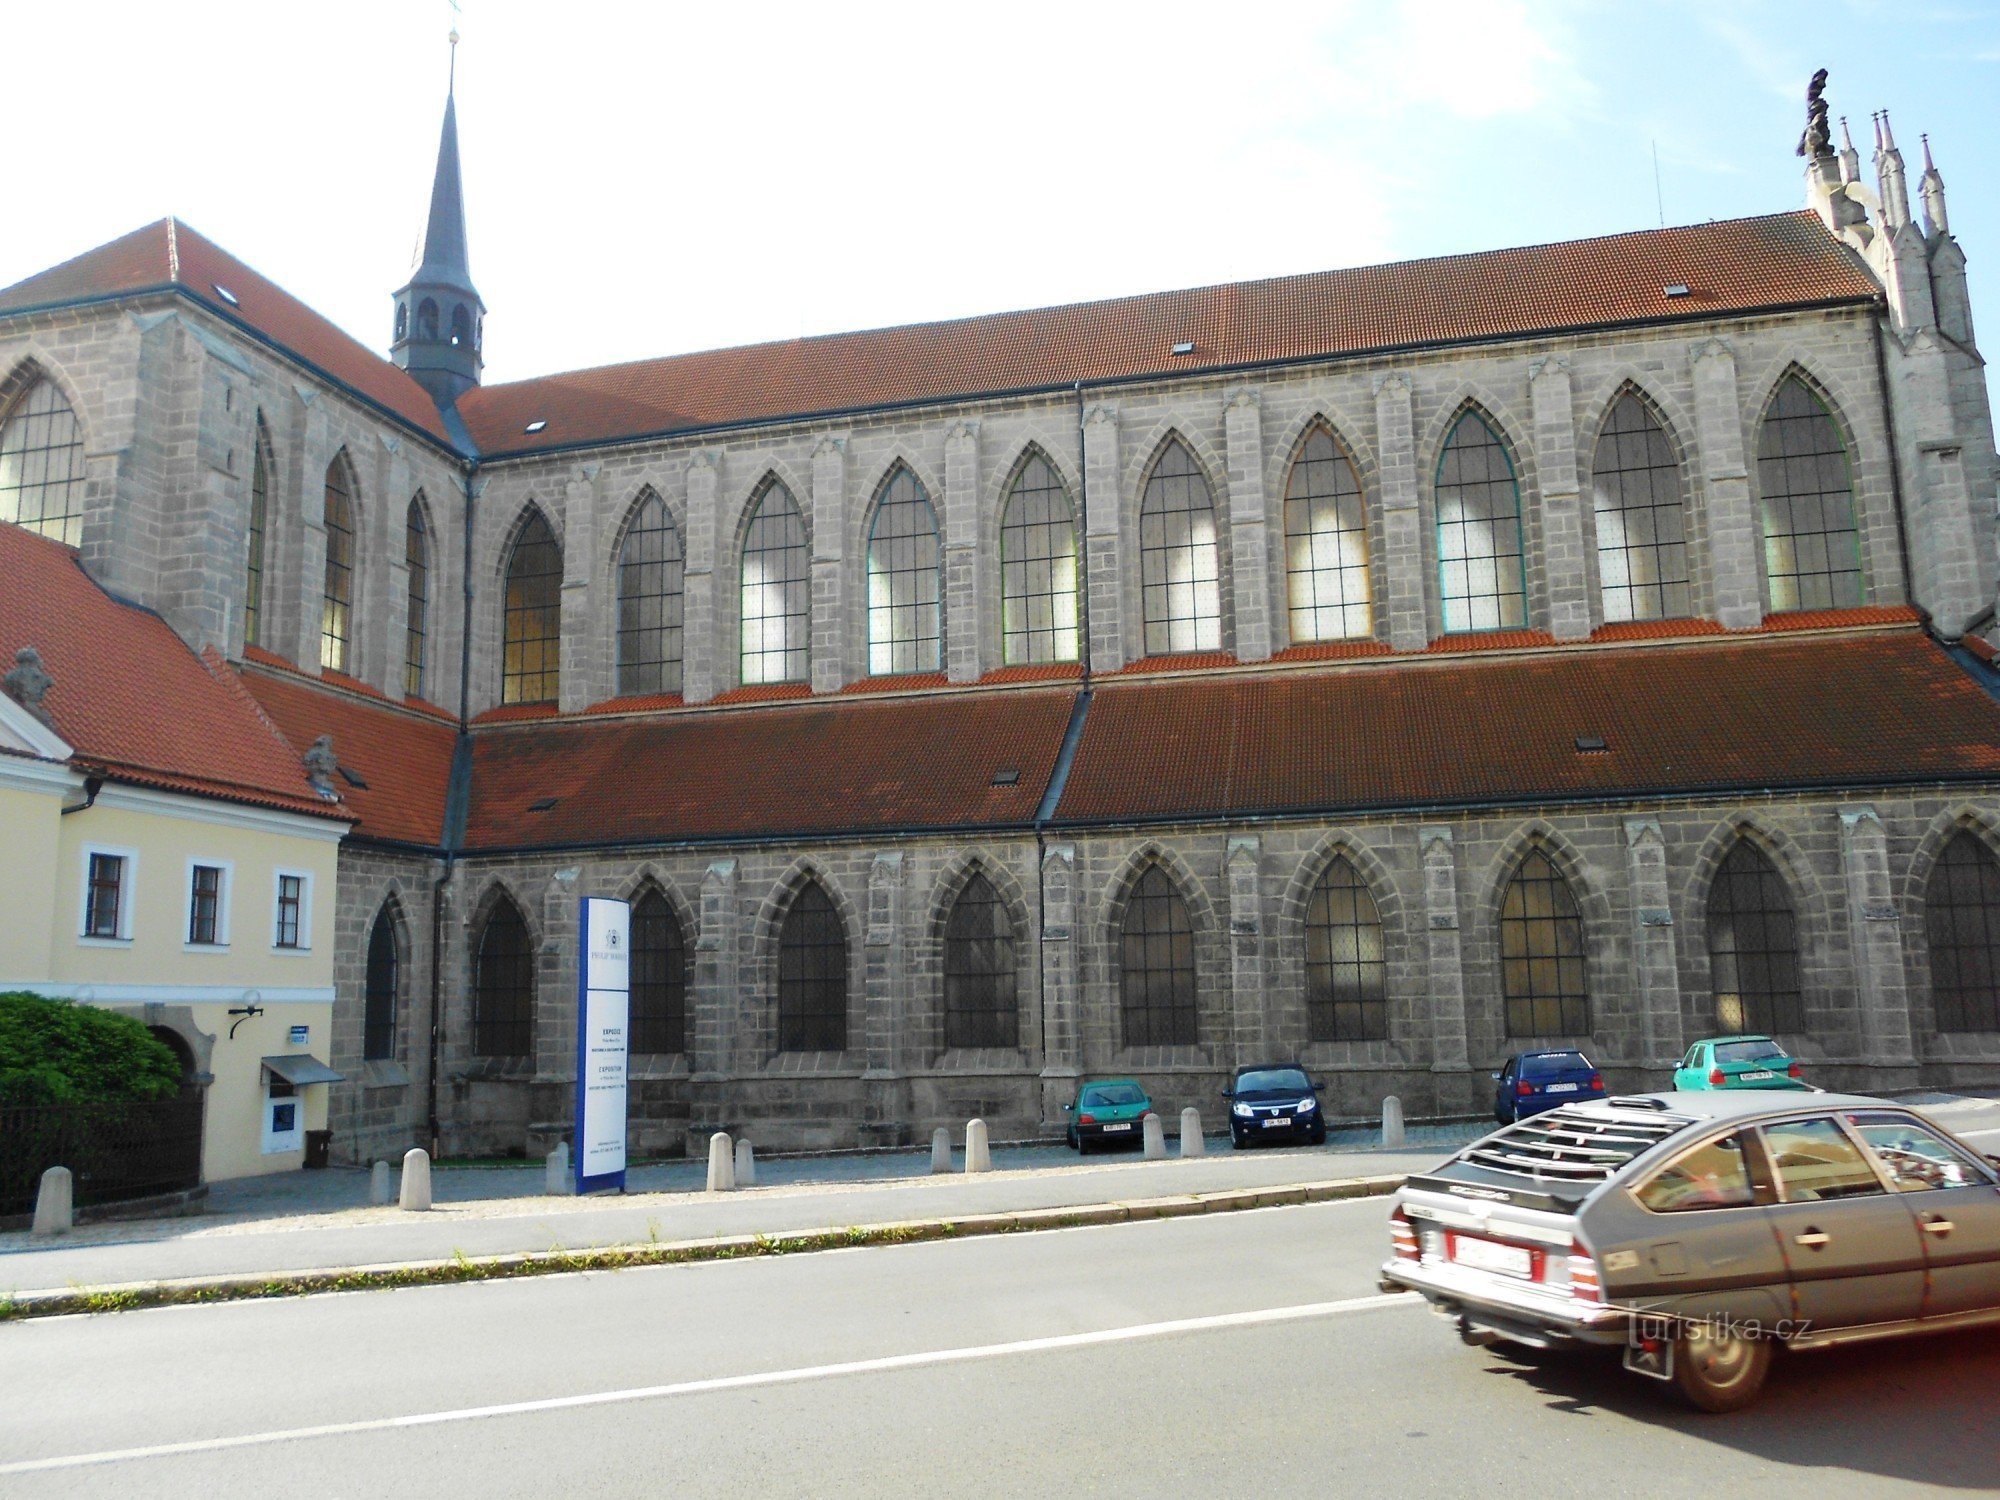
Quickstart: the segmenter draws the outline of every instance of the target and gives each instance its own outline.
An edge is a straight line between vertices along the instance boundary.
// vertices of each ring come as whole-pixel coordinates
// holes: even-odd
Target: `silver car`
[[[1727,1412],[1750,1404],[1763,1386],[1774,1347],[1807,1348],[2000,1322],[2000,1176],[1992,1162],[1909,1108],[1862,1096],[1716,1092],[1637,1095],[1567,1105],[1494,1133],[1397,1191],[1390,1214],[1393,1252],[1381,1271],[1384,1290],[1417,1290],[1474,1345],[1506,1340],[1542,1348],[1623,1344],[1627,1368],[1673,1384],[1699,1409]]]

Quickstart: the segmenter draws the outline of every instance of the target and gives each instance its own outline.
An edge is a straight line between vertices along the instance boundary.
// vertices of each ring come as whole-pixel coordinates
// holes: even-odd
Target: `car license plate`
[[[1262,1128],[1282,1128],[1292,1122],[1284,1118],[1271,1118],[1262,1121]]]
[[[1532,1252],[1526,1248],[1463,1235],[1453,1235],[1451,1250],[1452,1259],[1459,1264],[1521,1277],[1532,1275]]]
[[[1106,1132],[1118,1132],[1129,1131],[1132,1127],[1129,1121],[1122,1123],[1107,1123],[1101,1128]]]
[[[1774,1077],[1775,1073],[1770,1070],[1758,1070],[1744,1073],[1739,1075],[1739,1081],[1750,1082],[1768,1081]]]
[[[1578,1090],[1579,1085],[1573,1082],[1560,1082],[1547,1085],[1544,1091],[1549,1093],[1564,1092],[1573,1092]]]

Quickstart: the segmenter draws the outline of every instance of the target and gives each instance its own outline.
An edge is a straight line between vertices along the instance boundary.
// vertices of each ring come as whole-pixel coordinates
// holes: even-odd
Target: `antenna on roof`
[[[1659,220],[1659,227],[1664,228],[1665,222],[1663,196],[1657,141],[1655,138],[1652,143],[1653,172],[1656,190],[1656,204]]]

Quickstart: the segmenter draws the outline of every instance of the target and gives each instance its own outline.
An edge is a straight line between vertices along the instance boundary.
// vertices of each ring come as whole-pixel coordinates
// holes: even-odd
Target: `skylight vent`
[[[1576,751],[1580,753],[1591,753],[1608,751],[1608,745],[1605,737],[1594,735],[1576,736],[1574,743]]]
[[[1692,294],[1689,285],[1678,283],[1663,286],[1663,293],[1669,299],[1684,298]]]
[[[536,813],[545,812],[553,809],[558,803],[560,799],[556,797],[546,797],[528,805],[527,811]]]
[[[1174,344],[1171,348],[1170,352],[1172,356],[1185,356],[1194,354],[1196,345],[1193,341],[1182,341]]]
[[[994,786],[1009,786],[1018,785],[1020,778],[1020,771],[1016,768],[1003,768],[995,771],[992,776],[990,784]]]
[[[546,419],[536,419],[526,424],[523,431],[528,434],[535,434],[544,430],[548,424]]]
[[[232,291],[218,283],[211,283],[213,291],[224,301],[232,307],[240,306],[239,299]]]

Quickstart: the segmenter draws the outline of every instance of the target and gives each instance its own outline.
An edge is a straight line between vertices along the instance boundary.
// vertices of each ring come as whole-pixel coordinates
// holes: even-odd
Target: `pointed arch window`
[[[1926,885],[1926,927],[1930,957],[1936,1030],[1940,1032],[2000,1032],[2000,863],[1980,839],[1963,829],[1945,845]]]
[[[629,1042],[633,1053],[680,1054],[686,1052],[688,954],[679,921],[669,901],[657,888],[650,888],[631,906]]]
[[[1145,487],[1140,514],[1141,591],[1146,655],[1221,649],[1220,571],[1215,516],[1210,488],[1190,449],[1176,438],[1162,452]]]
[[[0,521],[11,522],[69,546],[80,545],[85,483],[83,440],[75,413],[52,380],[38,377],[0,422]]]
[[[808,546],[804,521],[789,489],[775,478],[769,480],[752,513],[745,533],[740,586],[740,674],[744,685],[804,681],[809,670],[810,603]]]
[[[364,985],[364,1060],[394,1059],[396,1053],[396,1037],[400,997],[400,962],[395,918],[391,906],[385,904],[372,924],[366,958]]]
[[[1164,869],[1152,864],[1135,883],[1124,914],[1121,936],[1121,1012],[1126,1047],[1192,1045],[1198,1042],[1197,978],[1193,925],[1184,899]]]
[[[253,445],[253,452],[245,568],[244,639],[246,646],[259,644],[263,596],[270,468],[261,417]]]
[[[1365,637],[1372,633],[1372,587],[1369,568],[1367,522],[1361,488],[1353,464],[1324,427],[1315,427],[1302,445],[1288,477],[1285,501],[1286,560],[1291,640],[1299,642]]]
[[[467,308],[463,304],[454,306],[451,318],[451,327],[450,342],[453,347],[460,347],[470,345],[472,341],[472,320]]]
[[[778,1051],[845,1051],[847,1040],[848,960],[846,934],[840,915],[824,888],[815,881],[806,883],[794,899],[781,928],[778,959]]]
[[[1506,1034],[1511,1037],[1583,1036],[1591,1030],[1584,927],[1578,906],[1568,882],[1543,853],[1535,849],[1522,860],[1503,897],[1500,931]]]
[[[1036,451],[1022,463],[1011,488],[1001,528],[1003,652],[1006,665],[1078,661],[1079,657],[1079,585],[1077,537],[1073,504],[1050,462]]]
[[[1612,406],[1594,450],[1592,478],[1603,617],[1608,622],[1678,618],[1693,614],[1681,474],[1667,435],[1648,406],[1629,391]]]
[[[939,552],[935,515],[923,487],[911,470],[899,465],[882,489],[870,533],[867,558],[869,669],[872,676],[937,671],[940,665]]]
[[[1766,570],[1773,612],[1855,607],[1863,603],[1862,571],[1849,463],[1837,426],[1818,396],[1795,376],[1783,380],[1766,411],[1759,435],[1758,468]]]
[[[320,660],[321,669],[344,673],[349,670],[352,618],[355,526],[351,478],[343,456],[337,456],[326,471],[324,493],[325,566],[323,584]]]
[[[507,566],[503,624],[502,703],[527,704],[557,701],[560,692],[560,595],[563,567],[561,550],[544,515],[532,509],[517,535]]]
[[[528,1057],[532,1055],[535,991],[534,955],[532,941],[522,912],[504,895],[493,905],[482,926],[476,949],[474,992],[474,1054],[483,1057]]]
[[[1747,840],[1738,842],[1717,870],[1709,895],[1707,932],[1717,1024],[1725,1031],[1775,1033],[1803,1031],[1805,1023],[1795,912],[1783,878],[1767,856]]]
[[[1383,933],[1378,908],[1364,881],[1346,857],[1332,859],[1315,884],[1306,916],[1306,956],[1308,1039],[1317,1042],[1384,1040],[1388,1036]]]
[[[986,875],[975,872],[958,895],[946,923],[944,951],[945,1043],[946,1048],[1014,1048],[1020,1044],[1014,926],[1003,900]]]
[[[1436,486],[1437,536],[1443,627],[1446,634],[1520,628],[1526,624],[1526,591],[1518,485],[1510,457],[1499,437],[1479,413],[1469,410],[1457,418],[1441,454]]]
[[[420,302],[417,318],[417,335],[420,340],[435,341],[439,338],[439,308],[435,301],[427,297]]]
[[[682,685],[684,586],[684,558],[680,536],[661,496],[648,491],[626,532],[619,558],[618,692],[625,696],[680,693]]]
[[[427,645],[429,582],[429,533],[421,494],[410,502],[406,518],[406,562],[408,586],[406,641],[405,696],[420,699],[424,694]]]

